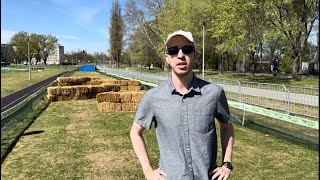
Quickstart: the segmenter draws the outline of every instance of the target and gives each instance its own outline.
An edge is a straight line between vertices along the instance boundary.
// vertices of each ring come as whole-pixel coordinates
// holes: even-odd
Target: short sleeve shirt
[[[192,86],[185,95],[180,94],[174,87],[170,78],[162,84],[147,91],[141,101],[134,121],[138,124],[145,128],[150,129],[154,122],[156,129],[156,135],[158,143],[160,155],[159,167],[167,174],[167,180],[184,180],[199,179],[204,180],[209,179],[209,171],[213,169],[216,165],[217,147],[217,137],[214,119],[216,118],[222,123],[231,123],[229,108],[223,88],[217,85],[209,83],[194,76],[192,82]]]

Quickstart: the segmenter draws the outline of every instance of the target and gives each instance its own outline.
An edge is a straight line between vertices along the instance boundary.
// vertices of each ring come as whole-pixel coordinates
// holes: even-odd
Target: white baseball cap
[[[195,42],[194,40],[191,32],[187,32],[182,30],[178,30],[174,32],[173,33],[168,35],[166,42],[165,40],[165,45],[167,45],[170,40],[174,37],[178,35],[184,36],[186,38],[191,42],[192,42],[195,47]]]

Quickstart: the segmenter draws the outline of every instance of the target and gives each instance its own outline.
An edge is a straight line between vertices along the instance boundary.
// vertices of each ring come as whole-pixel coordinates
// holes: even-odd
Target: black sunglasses
[[[180,47],[173,47],[167,48],[167,54],[172,55],[176,55],[178,54],[180,49],[181,49],[184,54],[189,54],[195,51],[195,50],[194,46],[184,46]]]

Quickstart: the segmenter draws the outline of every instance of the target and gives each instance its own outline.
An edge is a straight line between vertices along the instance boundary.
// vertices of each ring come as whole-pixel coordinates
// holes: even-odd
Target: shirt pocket
[[[193,118],[195,118],[195,129],[197,132],[205,134],[210,132],[215,127],[213,119],[214,118],[213,113],[209,112],[205,113],[201,113],[201,111],[198,111],[194,114],[197,115]]]
[[[214,129],[214,127],[213,116],[211,115],[200,115],[196,117],[196,131],[201,133],[205,134],[209,132],[213,129]]]

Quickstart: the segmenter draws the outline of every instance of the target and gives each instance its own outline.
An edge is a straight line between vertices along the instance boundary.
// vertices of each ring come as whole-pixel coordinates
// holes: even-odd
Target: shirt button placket
[[[187,101],[184,101],[182,102],[183,106],[183,116],[184,124],[185,138],[185,142],[186,154],[187,164],[189,171],[190,175],[194,174],[193,173],[192,165],[192,161],[190,147],[190,136],[189,131],[188,112]]]

